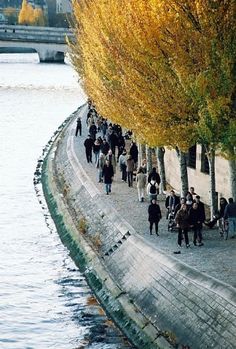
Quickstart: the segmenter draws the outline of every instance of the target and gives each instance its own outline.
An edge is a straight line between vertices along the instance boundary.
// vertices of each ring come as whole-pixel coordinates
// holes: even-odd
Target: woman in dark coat
[[[103,167],[102,175],[104,184],[105,184],[105,189],[107,196],[111,191],[112,179],[113,179],[114,173],[113,167],[109,160],[106,160],[106,162],[104,166]]]
[[[148,212],[149,216],[148,219],[150,223],[150,235],[152,235],[152,232],[153,224],[155,224],[155,231],[157,236],[159,236],[158,231],[158,224],[160,220],[162,217],[160,207],[157,203],[155,199],[152,199],[151,203],[148,208]]]

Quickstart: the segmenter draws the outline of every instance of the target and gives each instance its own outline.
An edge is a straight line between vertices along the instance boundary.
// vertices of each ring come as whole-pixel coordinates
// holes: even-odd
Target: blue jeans
[[[229,229],[228,231],[229,237],[234,237],[236,234],[236,217],[229,217],[228,219],[229,225]]]
[[[105,185],[105,192],[107,193],[111,192],[111,183],[107,184],[106,182]]]

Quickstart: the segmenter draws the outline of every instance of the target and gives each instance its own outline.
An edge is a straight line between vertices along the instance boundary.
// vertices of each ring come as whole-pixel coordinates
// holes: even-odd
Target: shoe
[[[201,242],[201,243],[198,244],[199,247],[204,245],[205,244]]]
[[[160,233],[156,232],[156,235],[159,236],[159,234]]]
[[[183,248],[182,247],[179,243],[178,246],[179,248]]]
[[[174,251],[173,254],[181,254],[181,251]]]
[[[109,192],[106,192],[106,195],[109,195]]]
[[[144,198],[142,196],[141,201],[142,202],[144,202]]]
[[[197,246],[196,242],[193,242],[194,246]]]
[[[153,235],[152,231],[151,233],[150,231],[150,235]]]
[[[190,248],[190,244],[188,244],[187,243],[186,248]]]

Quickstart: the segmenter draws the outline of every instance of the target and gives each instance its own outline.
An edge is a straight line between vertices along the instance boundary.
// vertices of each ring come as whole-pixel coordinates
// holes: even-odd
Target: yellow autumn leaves
[[[20,9],[18,20],[19,24],[25,24],[43,26],[45,25],[45,20],[43,12],[41,8],[36,8],[34,9],[31,4],[28,3],[27,0],[23,0],[21,10]]]
[[[152,146],[164,145],[186,149],[197,141],[234,156],[232,149],[232,140],[236,134],[236,121],[234,108],[236,72],[236,41],[235,37],[236,5],[235,0],[188,0],[184,1],[174,0],[96,0],[74,1],[77,40],[73,47],[73,63],[82,78],[85,90],[95,103],[100,113],[113,121],[133,130],[139,140]]]

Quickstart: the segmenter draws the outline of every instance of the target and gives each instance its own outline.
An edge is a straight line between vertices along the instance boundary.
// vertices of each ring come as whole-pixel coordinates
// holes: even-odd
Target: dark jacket
[[[152,179],[156,181],[158,185],[160,185],[160,181],[161,182],[159,174],[155,171],[151,171],[148,177],[148,184],[151,180]]]
[[[199,215],[200,217],[199,219],[202,224],[204,222],[206,218],[205,213],[205,207],[203,203],[204,202],[199,201],[201,202],[198,202]]]
[[[180,209],[177,213],[175,219],[176,224],[180,226],[179,227],[182,229],[185,229],[189,227],[189,215],[187,210]]]
[[[179,197],[175,195],[174,196],[168,195],[170,196],[167,196],[165,203],[166,208],[168,208],[170,205],[170,207],[175,209],[176,206],[180,203],[180,199]]]
[[[87,151],[88,150],[92,150],[94,143],[93,139],[89,137],[90,138],[88,138],[84,141],[84,145]]]
[[[107,165],[105,164],[102,171],[102,176],[104,179],[104,183],[107,184],[111,184],[112,182],[112,177],[114,176],[114,172],[113,167],[111,164]]]
[[[201,209],[199,209],[199,205],[195,210],[193,207],[190,208],[189,213],[189,224],[195,226],[200,223],[201,225],[203,221],[202,220],[202,216]]]
[[[106,155],[107,155],[108,151],[109,151],[110,147],[108,143],[109,142],[104,142],[101,144],[101,148],[100,148],[102,153]]]
[[[236,203],[234,202],[232,203],[230,203],[225,207],[224,216],[225,219],[230,218],[236,218]]]
[[[138,149],[136,144],[134,143],[133,143],[130,148],[130,151],[129,152],[133,159],[135,163],[138,161]]]
[[[160,207],[158,204],[155,204],[151,203],[148,208],[149,219],[148,217],[149,222],[159,222],[159,221],[162,217]]]

